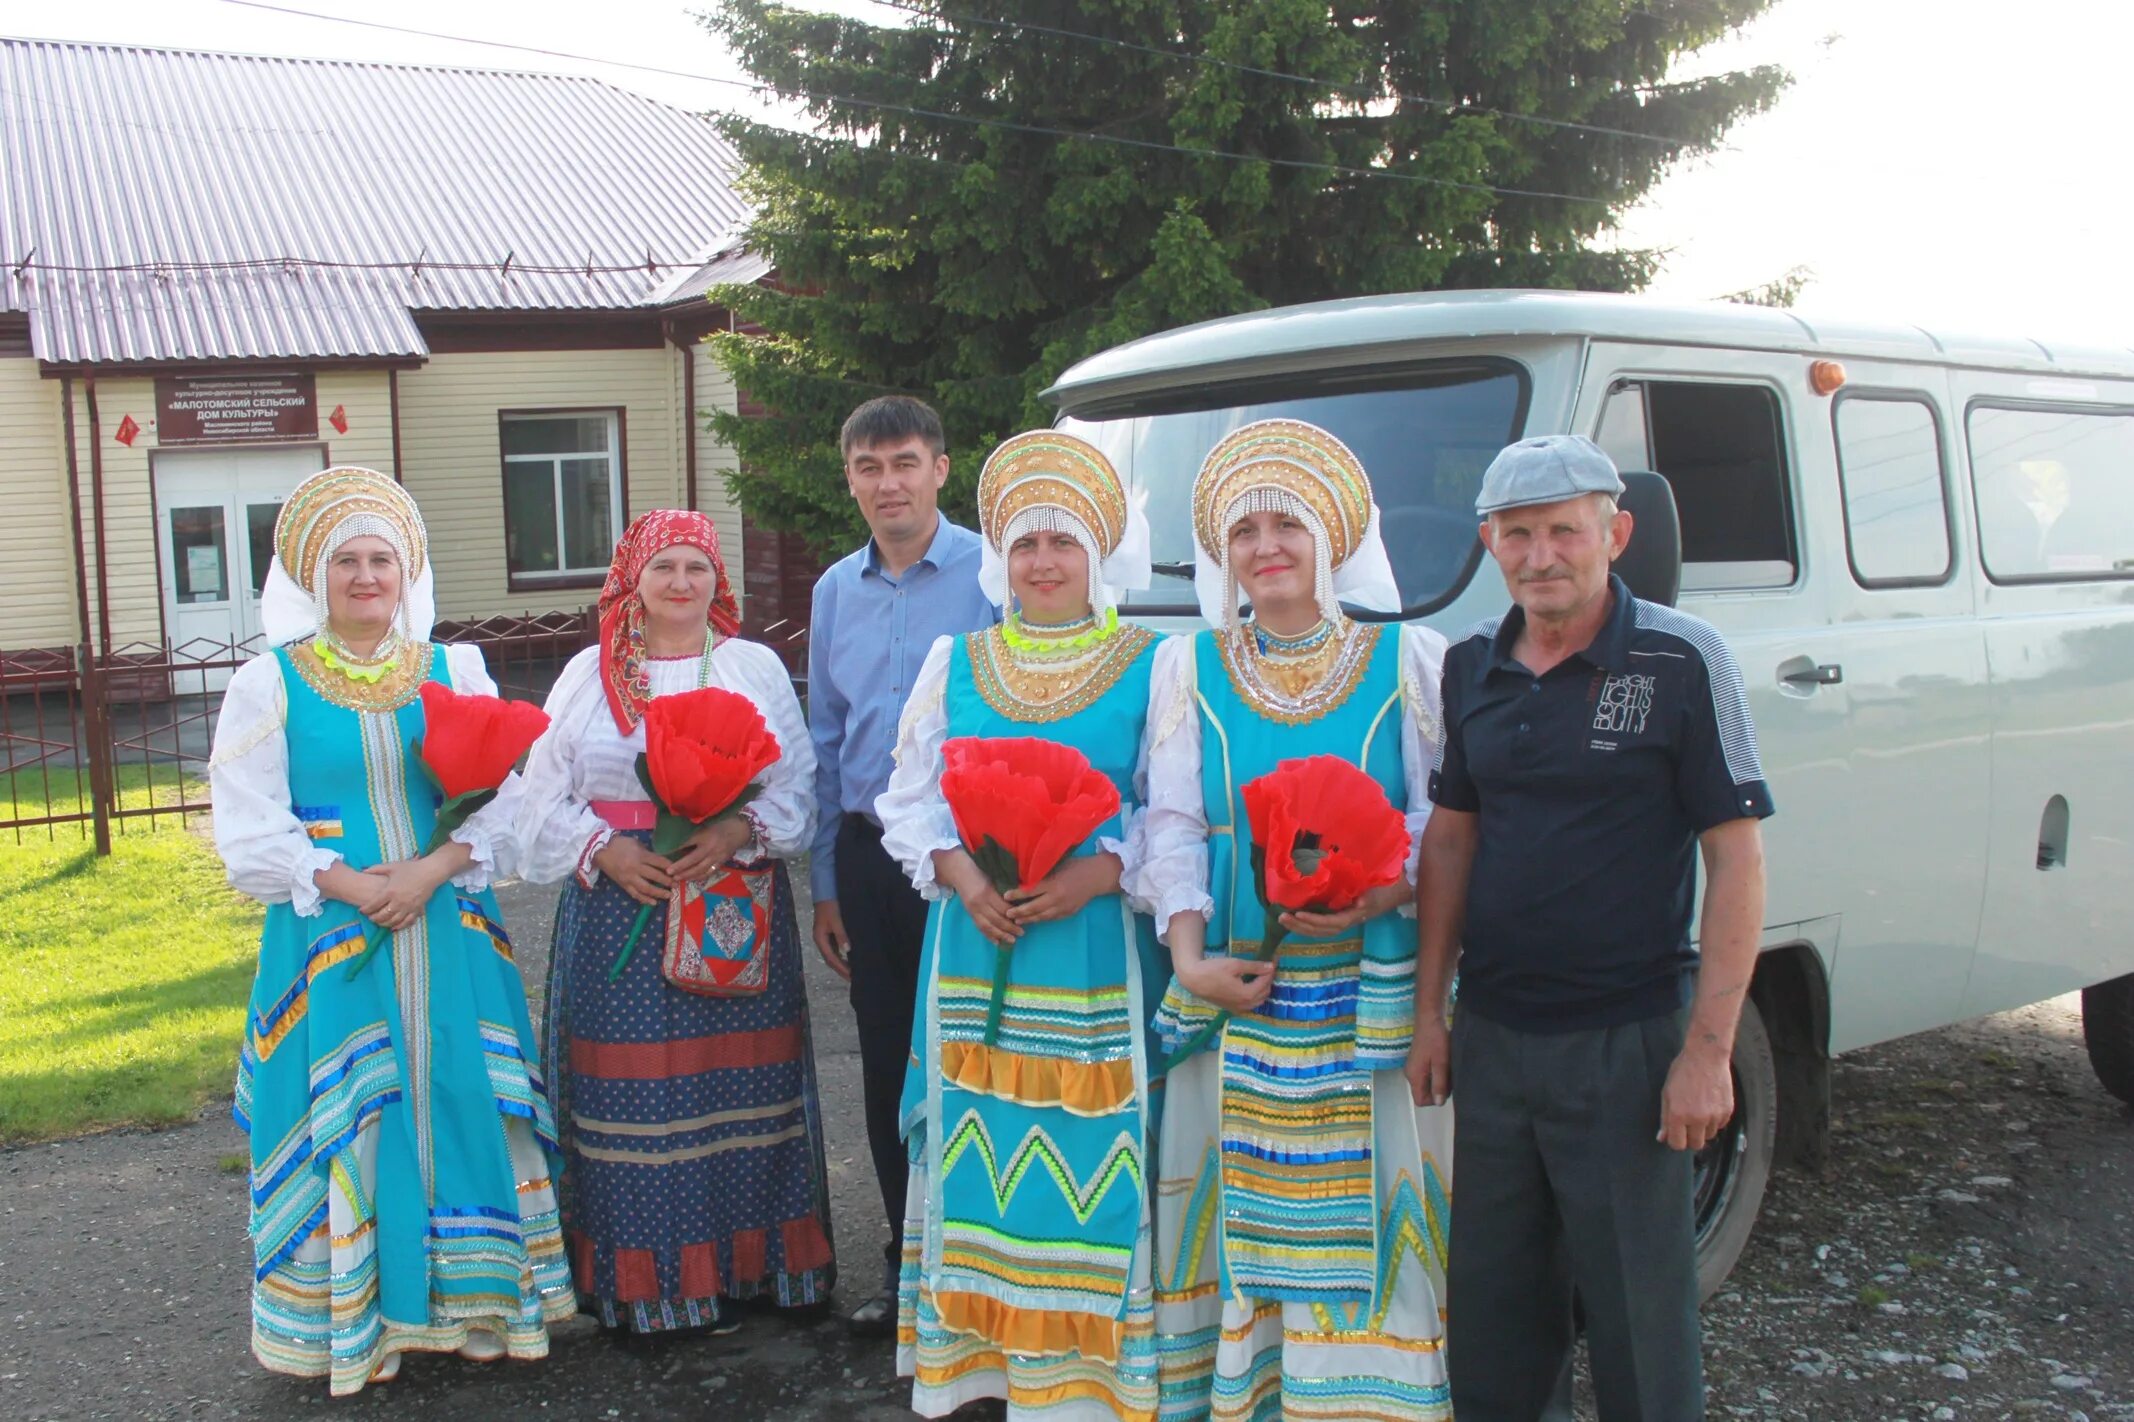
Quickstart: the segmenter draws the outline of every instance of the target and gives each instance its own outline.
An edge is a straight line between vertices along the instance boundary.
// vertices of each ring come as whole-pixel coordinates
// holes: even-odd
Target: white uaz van
[[[1566,293],[1490,291],[1356,299],[1265,311],[1174,330],[1084,359],[1052,386],[1062,426],[1102,447],[1148,503],[1160,575],[1127,609],[1147,621],[1192,618],[1189,488],[1205,451],[1237,425],[1274,416],[1312,420],[1349,443],[1372,475],[1407,612],[1451,634],[1507,608],[1507,591],[1478,543],[1473,505],[1483,468],[1502,446],[1524,436],[1572,431],[1598,439],[1622,468],[1663,474],[1679,514],[1680,562],[1642,575],[1648,597],[1679,576],[1681,605],[1717,626],[1742,664],[1778,815],[1765,826],[1771,890],[1763,954],[1736,1050],[1737,1118],[1697,1163],[1699,1246],[1706,1292],[1723,1278],[1749,1235],[1773,1159],[1819,1160],[1829,1129],[1828,1054],[2083,988],[2089,1053],[2106,1087],[2134,1102],[2134,957],[2119,911],[2134,890],[2134,355],[1802,318],[1784,310]]]

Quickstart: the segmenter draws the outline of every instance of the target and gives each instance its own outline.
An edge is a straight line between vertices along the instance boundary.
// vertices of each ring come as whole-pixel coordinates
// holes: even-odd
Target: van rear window
[[[1387,546],[1408,616],[1422,615],[1450,603],[1474,572],[1481,552],[1473,506],[1485,467],[1523,426],[1528,384],[1523,368],[1503,360],[1444,360],[1400,366],[1286,375],[1277,379],[1209,386],[1087,408],[1062,417],[1058,426],[1103,448],[1130,489],[1144,493],[1158,571],[1149,590],[1128,594],[1126,607],[1144,613],[1193,613],[1191,491],[1203,457],[1223,436],[1246,423],[1271,417],[1305,420],[1330,430],[1356,453],[1372,479]]]
[[[2005,583],[2134,577],[2134,412],[1977,404],[1967,414],[1967,431],[1984,563],[1992,580]]]

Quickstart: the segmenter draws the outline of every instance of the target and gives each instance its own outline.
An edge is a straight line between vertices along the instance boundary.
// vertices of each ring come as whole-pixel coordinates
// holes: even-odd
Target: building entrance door
[[[273,554],[273,530],[281,505],[298,482],[323,468],[324,452],[318,446],[281,446],[264,448],[158,451],[154,458],[166,632],[176,657],[215,660],[265,649],[260,639],[259,602]],[[207,690],[218,689],[228,676],[219,673]]]

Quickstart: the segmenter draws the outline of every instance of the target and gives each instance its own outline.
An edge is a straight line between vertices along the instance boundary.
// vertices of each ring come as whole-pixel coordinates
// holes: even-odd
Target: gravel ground
[[[2128,1111],[2097,1087],[2084,1059],[2071,998],[1853,1054],[1835,1072],[1837,1135],[1827,1173],[1774,1177],[1760,1228],[1729,1285],[1706,1309],[1708,1365],[1714,1417],[1848,1419],[2134,1418],[2134,1135]],[[397,1383],[333,1404],[322,1385],[268,1375],[248,1358],[243,1140],[220,1107],[193,1125],[156,1133],[119,1132],[0,1153],[0,1418],[286,1418],[314,1409],[352,1417],[593,1419],[724,1415],[778,1422],[827,1417],[859,1422],[908,1416],[886,1344],[851,1341],[837,1317],[796,1323],[763,1314],[736,1335],[624,1350],[578,1319],[559,1329],[547,1363],[481,1367],[450,1358],[412,1358]],[[827,1122],[837,1242],[855,1300],[871,1281],[886,1232],[864,1147],[856,1045],[842,985],[810,956],[809,982]],[[503,902],[537,991],[552,894],[513,886]]]

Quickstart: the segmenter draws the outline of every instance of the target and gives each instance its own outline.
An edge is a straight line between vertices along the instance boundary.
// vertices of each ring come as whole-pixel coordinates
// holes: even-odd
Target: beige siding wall
[[[713,412],[733,412],[737,406],[735,385],[730,375],[713,358],[709,346],[700,343],[689,347],[688,358],[694,364],[694,377],[698,507],[712,517],[718,529],[730,581],[746,617],[742,570],[744,566],[743,526],[739,506],[730,498],[725,477],[738,467],[734,450],[718,442],[705,426]]]
[[[159,538],[150,473],[157,446],[155,384],[151,377],[106,378],[96,382],[105,518],[104,560],[108,571],[112,644],[121,649],[134,642],[158,642],[164,634]],[[389,377],[382,369],[319,371],[315,383],[320,433],[317,441],[327,446],[327,457],[337,463],[365,465],[388,473],[393,469]],[[98,567],[88,403],[83,385],[77,381],[75,404],[78,482],[86,553],[93,636],[103,581]],[[130,448],[115,438],[120,422],[130,414],[142,431]],[[346,434],[335,431],[327,419],[336,406],[342,407],[350,426]]]
[[[512,592],[504,566],[498,410],[619,406],[625,411],[629,514],[684,503],[684,419],[696,418],[698,505],[714,518],[738,593],[744,532],[724,482],[735,456],[701,427],[711,411],[735,408],[734,384],[704,348],[446,355],[400,375],[401,476],[423,509],[436,553],[439,613],[450,618],[582,608],[598,597],[594,587]],[[34,360],[0,360],[0,507],[0,559],[16,592],[0,603],[0,648],[69,644],[78,636],[60,381],[41,377]],[[105,580],[98,570],[90,450],[94,440],[102,459],[111,630],[114,645],[157,641],[164,631],[151,460],[157,447],[153,379],[107,376],[96,383],[99,431],[91,433],[85,389],[76,381],[74,414],[83,536],[88,555],[92,637]],[[394,470],[390,379],[384,370],[319,371],[316,382],[321,439],[334,462]],[[694,362],[696,413],[684,415],[683,361]],[[130,449],[114,433],[128,414],[143,428]],[[327,421],[342,406],[351,427],[340,434]]]
[[[394,474],[390,374],[380,369],[319,371],[315,380],[320,437],[328,446],[328,455],[334,464],[363,466],[389,475]],[[350,426],[346,433],[335,432],[328,419],[337,406],[344,408]]]
[[[625,411],[625,470],[630,514],[679,503],[683,493],[676,351],[665,347],[651,350],[528,352],[440,355],[400,379],[403,479],[423,511],[436,550],[439,614],[456,620],[499,614],[581,609],[597,599],[597,585],[513,592],[508,584],[502,514],[502,472],[498,411],[619,407]]]
[[[440,615],[455,619],[582,608],[597,600],[597,586],[511,589],[507,575],[502,508],[502,464],[498,412],[620,407],[624,412],[628,514],[681,505],[686,501],[683,360],[694,361],[697,411],[734,408],[734,385],[703,348],[653,350],[529,352],[442,355],[400,377],[403,478],[423,509],[436,550]],[[734,457],[699,428],[696,454],[699,504],[719,526],[723,552],[738,588],[742,533],[738,511],[726,493],[723,476]]]
[[[71,524],[66,501],[66,463],[60,382],[43,378],[34,358],[0,359],[0,505],[7,513],[0,521],[0,567],[6,570],[9,595],[0,601],[0,650],[69,645],[79,640]]]
[[[144,378],[107,378],[96,381],[97,428],[92,434],[85,382],[76,382],[74,405],[78,484],[93,638],[100,640],[99,613],[107,597],[112,647],[161,640],[161,603],[149,468],[155,410],[153,380]],[[95,485],[92,447],[102,462],[104,567],[98,567]],[[116,440],[115,431],[129,413],[143,431],[130,448]]]

